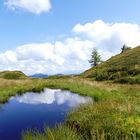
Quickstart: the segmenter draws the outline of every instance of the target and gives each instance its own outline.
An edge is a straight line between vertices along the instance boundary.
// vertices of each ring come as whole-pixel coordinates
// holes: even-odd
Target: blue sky
[[[140,7],[139,9],[140,1],[138,0],[73,0],[22,0],[26,2],[31,1],[31,3],[24,4],[18,0],[1,0],[0,3],[0,58],[5,59],[0,64],[1,70],[9,69],[11,70],[16,69],[24,71],[26,73],[34,73],[38,72],[49,73],[58,73],[62,70],[63,73],[82,71],[89,68],[87,57],[92,48],[91,46],[96,47],[101,53],[106,51],[108,57],[119,52],[119,50],[122,44],[125,43],[134,47],[134,45],[139,45],[138,39],[139,33],[140,17],[139,19]],[[95,32],[100,33],[100,28],[106,28],[104,25],[108,26],[110,34],[105,36],[110,36],[108,40],[105,41],[109,46],[118,43],[118,47],[108,49],[106,44],[103,48],[99,46],[104,43],[105,37],[102,37],[98,43],[97,41],[100,36],[95,36]],[[42,47],[46,50],[52,47],[48,47],[48,43],[52,45],[54,54],[47,58],[39,58],[41,62],[36,61],[36,57],[41,56],[41,54],[35,53],[40,51],[43,52]],[[60,47],[64,46],[69,47],[69,54],[67,51],[65,56],[61,54],[59,49],[59,45],[55,47],[56,42],[62,43]],[[25,57],[25,54],[20,53],[18,47],[24,50],[31,49],[30,54],[31,54],[33,49],[33,57]],[[31,65],[36,65],[41,68],[35,70],[34,66],[31,68],[27,67],[26,61],[30,60]],[[136,36],[137,40],[130,41],[131,36],[127,36],[133,32],[132,36]],[[46,3],[46,7],[44,7],[45,3],[44,1],[48,1],[51,6],[52,7],[48,7],[48,3]],[[58,64],[53,61],[57,60],[55,59],[62,61],[62,63]],[[85,55],[85,59],[81,59],[82,64],[80,66],[80,58]],[[81,51],[80,46],[87,46],[87,51],[84,47]],[[127,32],[127,28],[121,32],[124,26],[129,27]],[[88,30],[89,26],[87,24],[89,23],[93,27]],[[103,53],[103,59],[107,59],[106,55]],[[81,54],[79,56],[75,56],[76,52]],[[34,6],[34,1],[39,1]],[[74,65],[73,61],[77,61],[77,64]],[[84,45],[85,41],[89,41],[86,45]],[[18,56],[19,54],[24,57],[20,58]],[[126,33],[126,37],[121,37]],[[50,70],[45,70],[48,66]],[[16,63],[21,63],[21,65],[17,65]],[[101,37],[106,33],[102,33]],[[67,67],[67,66],[71,64],[71,67]],[[101,26],[96,26],[95,23],[99,25]],[[71,61],[70,64],[66,61]],[[96,28],[98,31],[92,29]],[[49,54],[45,53],[44,56]],[[40,11],[38,13],[38,7]],[[79,24],[80,28],[77,28]],[[75,51],[73,54],[73,49]],[[130,29],[129,25],[131,25]],[[71,39],[71,41],[67,40]],[[55,49],[57,50],[55,53]],[[72,59],[76,59],[72,61]],[[68,71],[66,67],[69,69]]]

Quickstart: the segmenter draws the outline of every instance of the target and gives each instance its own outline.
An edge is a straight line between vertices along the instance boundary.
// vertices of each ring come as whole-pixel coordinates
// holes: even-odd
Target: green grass
[[[136,84],[136,83],[140,84],[140,46],[137,47],[133,49],[128,50],[125,52],[112,57],[108,60],[102,63],[97,66],[90,69],[81,74],[82,77],[87,78],[91,78],[95,80],[101,81],[105,80],[109,80],[120,83],[125,83]]]
[[[96,139],[98,138],[99,140],[103,139],[104,140],[112,139],[110,140],[118,139],[122,140],[123,138],[127,139],[131,139],[140,138],[140,130],[139,125],[140,121],[139,112],[135,109],[133,103],[132,105],[130,101],[122,103],[123,102],[112,100],[108,100],[106,101],[93,104],[95,105],[90,105],[84,106],[79,108],[73,112],[70,113],[66,121],[68,126],[73,126],[71,127],[77,128],[77,132],[81,134],[84,138],[89,140]]]
[[[11,96],[15,96],[17,94],[22,94],[28,91],[38,92],[43,90],[46,85],[46,81],[41,80],[37,79],[24,79],[12,80],[0,78],[0,103],[3,103],[7,101]]]
[[[64,79],[56,79],[54,80],[48,79],[47,87],[52,88],[56,88],[60,89],[59,88],[64,90],[68,90],[72,92],[80,94],[80,95],[93,97],[95,101],[104,100],[111,98],[120,98],[120,93],[118,92],[117,91],[114,97],[114,91],[112,90],[113,91],[108,91],[102,88],[97,87],[92,85],[92,86],[87,82],[83,79],[75,78],[66,78]]]
[[[92,104],[82,106],[69,113],[66,120],[63,125],[58,125],[55,129],[44,128],[44,132],[39,132],[35,130],[29,131],[24,132],[22,136],[22,140],[41,140],[45,139],[52,140],[92,140],[96,139],[103,140],[131,140],[140,139],[140,85],[134,85],[124,84],[124,85],[107,82],[97,82],[90,79],[85,79],[77,77],[72,77],[68,76],[62,78],[58,77],[47,79],[29,79],[13,80],[1,79],[0,86],[0,103],[7,101],[9,97],[14,96],[17,94],[22,94],[27,91],[34,91],[34,92],[43,90],[44,87],[53,88],[57,88],[71,91],[78,94],[86,96],[91,96],[96,101]]]
[[[81,140],[81,138],[73,128],[73,130],[68,127],[65,125],[59,125],[54,128],[52,129],[46,127],[44,128],[44,132],[42,133],[36,130],[31,130],[24,132],[23,131],[22,140]]]
[[[63,125],[58,126],[57,128],[51,129],[51,137],[49,137],[49,140],[69,140],[70,135],[74,134],[76,135],[75,139],[86,140],[125,140],[133,140],[140,139],[140,115],[139,117],[140,111],[140,89],[139,85],[125,85],[117,84],[102,82],[97,82],[76,77],[71,78],[67,77],[68,78],[57,79],[59,78],[53,79],[47,79],[47,87],[52,88],[59,88],[77,93],[81,95],[89,96],[93,97],[96,101],[95,103],[82,106],[69,113],[66,120]],[[46,132],[47,129],[45,129],[44,133],[40,133],[32,131],[32,132],[28,131],[23,134],[23,140],[33,140],[37,138],[37,140],[48,139]],[[27,137],[30,136],[30,139]],[[50,129],[49,131],[48,133],[50,133]]]

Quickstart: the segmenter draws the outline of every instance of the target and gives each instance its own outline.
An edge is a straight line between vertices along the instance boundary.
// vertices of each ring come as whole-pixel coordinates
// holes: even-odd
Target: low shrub
[[[140,84],[140,78],[132,77],[124,77],[114,80],[115,84],[116,83],[128,84],[126,83],[130,84]]]
[[[121,71],[116,73],[110,74],[110,75],[108,79],[111,80],[119,79],[119,78],[128,76],[128,73],[125,71]]]
[[[95,80],[100,81],[108,80],[108,78],[109,76],[107,71],[105,70],[100,70],[96,72],[96,75]]]

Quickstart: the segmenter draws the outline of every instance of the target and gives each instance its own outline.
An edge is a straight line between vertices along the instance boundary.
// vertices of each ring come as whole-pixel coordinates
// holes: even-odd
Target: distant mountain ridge
[[[117,55],[112,57],[108,60],[104,62],[103,62],[95,67],[93,67],[81,74],[82,77],[85,78],[91,78],[95,80],[102,81],[111,80],[115,82],[124,83],[132,83],[130,84],[136,83],[140,83],[140,46],[137,47],[132,49],[131,49]]]
[[[47,78],[49,75],[41,73],[37,73],[32,75],[31,75],[28,77],[35,78]]]

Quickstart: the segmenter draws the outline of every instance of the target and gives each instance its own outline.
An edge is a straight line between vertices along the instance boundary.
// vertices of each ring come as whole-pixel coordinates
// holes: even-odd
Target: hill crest
[[[24,79],[28,77],[23,73],[24,72],[19,71],[1,71],[0,74],[0,78],[9,79]]]

